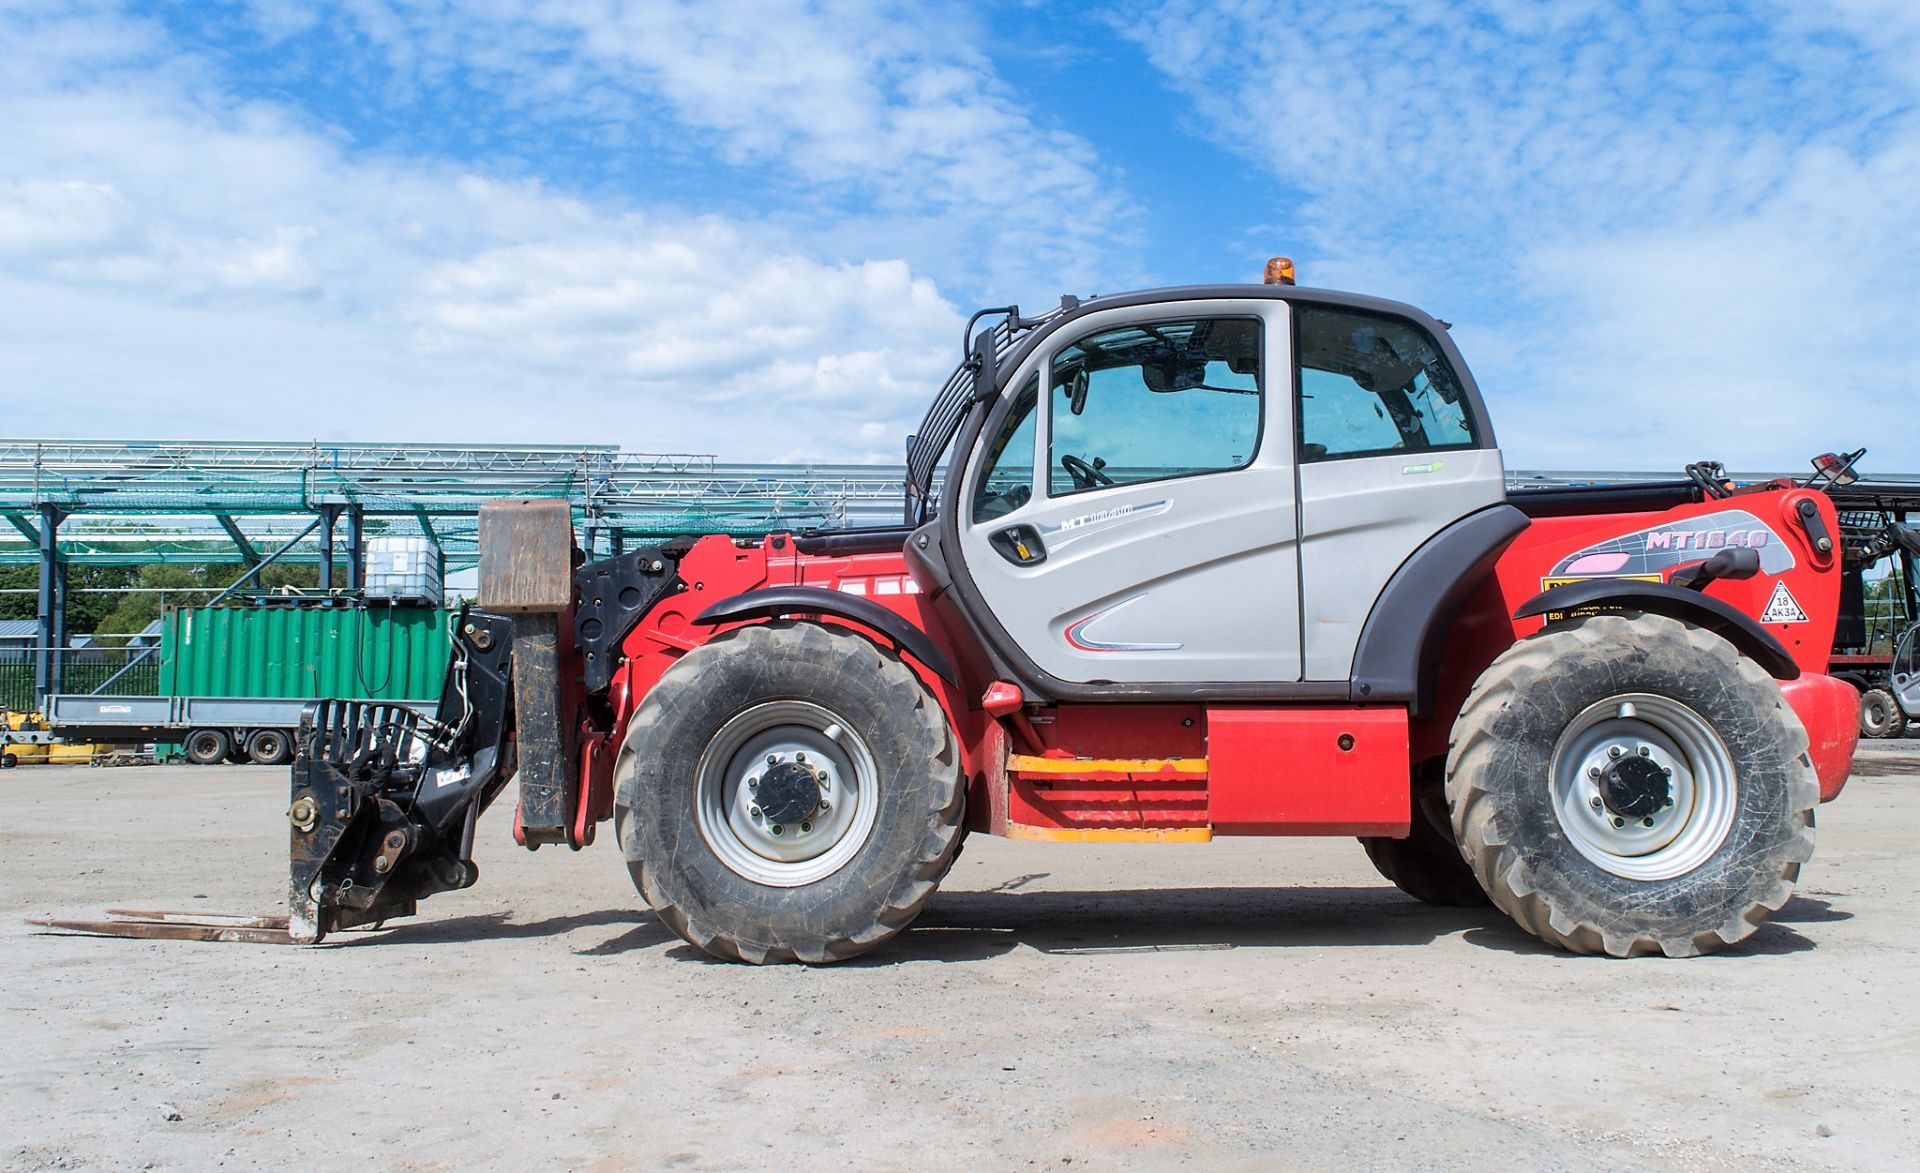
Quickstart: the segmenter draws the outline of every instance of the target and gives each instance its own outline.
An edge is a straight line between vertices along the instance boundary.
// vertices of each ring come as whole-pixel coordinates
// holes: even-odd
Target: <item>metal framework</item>
[[[59,689],[69,566],[233,562],[255,571],[269,559],[317,565],[323,589],[361,587],[365,539],[379,535],[424,536],[435,543],[452,571],[477,563],[477,510],[488,500],[506,497],[559,498],[571,503],[578,533],[590,556],[619,551],[630,540],[699,532],[760,533],[771,529],[896,523],[907,486],[904,466],[720,464],[712,455],[628,452],[606,445],[463,445],[392,443],[0,439],[0,565],[37,565],[40,627],[36,687],[41,694]],[[1849,493],[1901,516],[1920,511],[1920,476],[1893,476],[1864,482]],[[1513,487],[1635,482],[1667,478],[1650,472],[1510,472]],[[1737,480],[1767,479],[1775,474],[1739,474]]]

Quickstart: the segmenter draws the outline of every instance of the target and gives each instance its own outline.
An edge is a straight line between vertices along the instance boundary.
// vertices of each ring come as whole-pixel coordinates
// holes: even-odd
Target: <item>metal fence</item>
[[[118,648],[90,646],[56,648],[63,664],[62,692],[88,694],[111,682],[111,692],[126,695],[159,695],[160,659],[158,652],[150,648]],[[35,657],[41,649],[37,646],[11,645],[0,648],[0,708],[15,712],[33,711],[38,708],[35,692]]]

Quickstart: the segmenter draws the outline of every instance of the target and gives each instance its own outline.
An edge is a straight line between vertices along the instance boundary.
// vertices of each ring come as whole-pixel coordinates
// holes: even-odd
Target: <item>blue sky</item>
[[[30,434],[598,442],[743,460],[897,460],[899,441],[956,355],[960,324],[975,305],[1171,283],[1255,279],[1267,254],[1295,255],[1306,282],[1404,298],[1454,323],[1514,467],[1661,468],[1711,456],[1737,467],[1797,468],[1814,450],[1868,444],[1870,469],[1920,471],[1920,382],[1909,341],[1920,301],[1920,10],[1905,0],[1721,4],[1396,0],[1390,3],[623,3],[618,0],[198,0],[169,3],[0,1],[0,305],[0,431]]]

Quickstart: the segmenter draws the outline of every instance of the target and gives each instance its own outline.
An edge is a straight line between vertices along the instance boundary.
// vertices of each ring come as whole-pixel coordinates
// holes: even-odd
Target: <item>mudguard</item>
[[[837,615],[884,634],[947,683],[958,686],[958,679],[953,665],[927,634],[896,613],[863,597],[815,587],[793,586],[754,590],[718,601],[701,612],[692,622],[708,625],[810,613]]]
[[[1663,615],[1701,626],[1723,637],[1781,681],[1798,679],[1802,672],[1785,647],[1752,617],[1721,600],[1699,591],[1664,584],[1625,579],[1593,579],[1559,585],[1533,597],[1514,612],[1515,619],[1574,612],[1633,610]]]

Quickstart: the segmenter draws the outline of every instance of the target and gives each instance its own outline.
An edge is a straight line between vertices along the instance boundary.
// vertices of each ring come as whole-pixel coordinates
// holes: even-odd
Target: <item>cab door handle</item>
[[[1031,525],[1022,524],[994,530],[990,537],[990,543],[1007,561],[1019,566],[1033,566],[1046,561],[1047,553],[1038,533]]]

